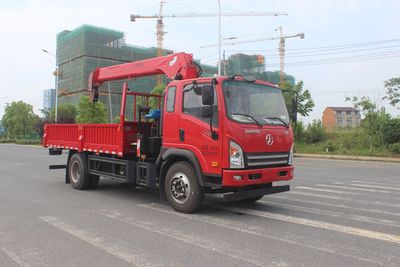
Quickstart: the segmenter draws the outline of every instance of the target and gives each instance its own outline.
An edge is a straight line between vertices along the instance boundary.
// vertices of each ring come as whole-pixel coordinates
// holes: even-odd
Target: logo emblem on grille
[[[267,145],[271,146],[273,143],[274,142],[272,134],[267,134],[266,137],[266,141]]]

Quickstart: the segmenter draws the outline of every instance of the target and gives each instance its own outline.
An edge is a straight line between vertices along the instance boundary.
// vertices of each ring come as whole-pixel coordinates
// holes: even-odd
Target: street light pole
[[[59,122],[58,121],[58,85],[59,69],[57,56],[50,52],[44,49],[42,49],[42,51],[52,56],[56,59],[55,79],[55,99],[55,123]]]

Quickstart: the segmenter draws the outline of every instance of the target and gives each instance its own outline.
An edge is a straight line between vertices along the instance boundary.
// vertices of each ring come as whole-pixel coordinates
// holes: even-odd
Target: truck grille
[[[268,153],[262,152],[260,153],[246,153],[246,164],[248,168],[259,168],[272,167],[283,166],[287,166],[289,157],[289,153],[288,152],[276,153]]]

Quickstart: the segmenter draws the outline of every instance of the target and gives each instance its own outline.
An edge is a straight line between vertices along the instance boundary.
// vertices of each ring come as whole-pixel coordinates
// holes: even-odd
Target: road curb
[[[337,155],[317,154],[313,154],[295,153],[295,157],[309,158],[326,159],[348,160],[367,161],[383,162],[387,162],[400,163],[400,158],[396,158],[376,157],[362,156],[342,155]]]
[[[38,144],[38,145],[27,144],[23,144],[7,143],[0,143],[0,145],[2,145],[7,146],[5,145],[12,146],[20,146],[27,147],[40,148],[44,148],[43,146]]]

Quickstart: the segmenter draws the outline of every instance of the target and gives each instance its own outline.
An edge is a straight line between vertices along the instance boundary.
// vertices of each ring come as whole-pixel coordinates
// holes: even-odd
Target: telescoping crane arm
[[[200,68],[193,60],[192,54],[182,53],[175,53],[167,56],[159,57],[138,61],[116,65],[105,67],[95,69],[89,76],[88,89],[90,93],[90,98],[95,103],[98,99],[98,89],[102,83],[109,81],[156,75],[161,74],[165,74],[168,78],[177,80],[197,78],[201,72]]]

